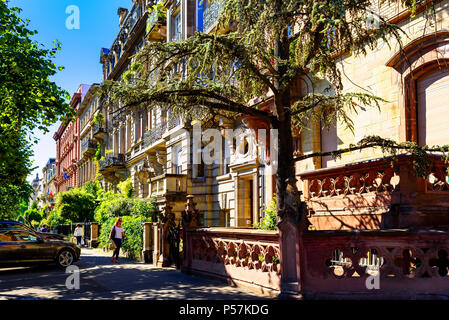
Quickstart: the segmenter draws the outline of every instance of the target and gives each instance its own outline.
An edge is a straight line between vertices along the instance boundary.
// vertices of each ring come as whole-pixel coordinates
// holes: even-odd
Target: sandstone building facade
[[[221,125],[225,128],[247,131],[246,143],[255,146],[242,157],[224,153],[221,163],[212,165],[192,164],[192,128],[198,121],[188,121],[157,108],[150,109],[138,108],[124,110],[96,97],[93,90],[91,97],[81,104],[80,115],[86,119],[80,129],[80,138],[87,147],[79,151],[79,185],[95,178],[91,157],[95,143],[100,142],[99,180],[106,190],[115,190],[119,182],[131,177],[136,196],[144,198],[154,197],[161,209],[169,204],[179,217],[187,194],[192,194],[202,215],[203,224],[213,226],[250,227],[263,216],[263,207],[272,201],[274,190],[273,169],[267,161],[260,161],[258,155],[267,153],[250,129],[266,128],[265,124],[248,117],[238,117]],[[341,70],[344,74],[344,88],[349,92],[358,92],[362,87],[387,101],[378,109],[366,107],[351,115],[355,125],[353,133],[339,122],[327,129],[320,123],[311,123],[309,128],[295,131],[294,147],[296,156],[344,148],[369,135],[377,135],[399,141],[414,141],[421,145],[448,144],[449,132],[445,125],[448,119],[449,67],[449,50],[446,44],[449,37],[449,1],[437,1],[433,7],[435,15],[430,19],[424,1],[413,18],[403,7],[388,4],[374,9],[386,14],[390,23],[397,23],[405,32],[402,51],[395,42],[391,47],[381,41],[375,50],[363,57],[339,56]],[[360,229],[375,229],[424,225],[428,227],[447,223],[444,213],[448,206],[449,179],[445,171],[447,167],[438,156],[433,158],[432,173],[425,179],[415,177],[411,166],[412,160],[406,153],[392,167],[380,159],[383,155],[377,148],[346,153],[340,160],[329,157],[316,157],[296,163],[297,183],[309,208],[309,216],[314,228],[319,230]],[[120,30],[111,47],[101,49],[100,61],[103,66],[103,79],[120,81],[132,62],[131,57],[148,41],[179,41],[192,35],[194,31],[214,32],[222,3],[196,0],[163,1],[165,12],[153,8],[158,2],[134,0],[131,10],[122,8],[118,9]],[[325,80],[314,79],[307,87],[324,92],[328,85]],[[250,103],[263,103],[263,108],[270,109],[270,96],[255,100]],[[294,89],[301,95],[307,95],[306,85],[299,85]],[[92,120],[98,112],[105,116],[102,121],[92,124]],[[174,68],[174,73],[180,74],[182,70]],[[87,111],[91,104],[96,104],[91,111]],[[59,184],[64,183],[59,172]],[[73,170],[67,164],[64,169]]]

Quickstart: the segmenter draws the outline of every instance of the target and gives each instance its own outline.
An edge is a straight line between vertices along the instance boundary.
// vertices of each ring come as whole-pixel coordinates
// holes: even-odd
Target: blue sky
[[[118,21],[117,8],[122,7],[130,9],[132,4],[132,0],[10,0],[9,6],[22,8],[21,18],[30,20],[30,29],[37,30],[38,34],[33,38],[48,48],[53,47],[53,40],[59,40],[62,44],[62,49],[57,55],[55,63],[66,68],[51,79],[59,86],[65,89],[72,95],[82,83],[89,84],[102,82],[102,67],[99,61],[101,47],[109,48],[118,32]],[[27,180],[31,181],[37,173],[42,176],[42,168],[47,162],[49,158],[56,156],[56,145],[52,137],[59,125],[59,123],[49,128],[50,132],[44,135],[41,131],[36,133],[40,140],[34,148],[34,161],[33,165],[38,167]],[[78,6],[80,14],[80,28],[69,30],[66,26],[66,20],[71,15],[66,13],[66,8],[72,5]]]

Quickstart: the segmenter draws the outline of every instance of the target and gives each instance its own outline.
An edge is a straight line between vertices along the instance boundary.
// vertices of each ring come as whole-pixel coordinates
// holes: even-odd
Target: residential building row
[[[56,187],[55,183],[56,171],[56,158],[49,158],[46,164],[42,169],[43,178],[39,178],[39,173],[37,173],[35,178],[32,182],[33,193],[29,203],[30,207],[35,200],[39,208],[44,208],[46,205],[49,212],[54,206],[55,204]]]
[[[193,194],[205,226],[251,227],[262,218],[264,205],[269,205],[275,192],[273,170],[269,162],[259,161],[258,155],[265,152],[250,129],[264,128],[264,124],[244,116],[222,123],[222,128],[239,129],[249,133],[245,139],[255,148],[245,148],[243,158],[226,153],[221,164],[192,164],[192,121],[172,116],[170,111],[159,109],[133,108],[123,109],[100,96],[97,84],[80,86],[70,102],[78,115],[77,121],[63,124],[54,136],[57,145],[56,172],[54,179],[55,193],[96,180],[107,190],[115,190],[119,182],[131,177],[136,197],[155,198],[160,208],[171,206],[179,219],[188,194]],[[320,123],[311,122],[309,128],[295,131],[294,147],[296,156],[344,148],[369,135],[377,135],[399,141],[414,141],[421,145],[449,144],[449,132],[446,125],[449,119],[449,62],[449,1],[434,1],[435,18],[430,29],[425,10],[419,10],[413,18],[405,8],[399,5],[387,4],[379,9],[386,13],[390,22],[401,26],[406,33],[403,37],[404,47],[379,42],[378,47],[362,57],[340,56],[340,66],[348,77],[344,77],[344,87],[348,92],[358,91],[358,87],[366,88],[385,100],[379,109],[367,108],[352,114],[354,130],[349,130],[338,121],[330,128],[326,128]],[[309,207],[309,218],[316,229],[373,229],[412,226],[431,226],[449,224],[449,218],[445,215],[449,202],[449,179],[444,170],[448,167],[437,157],[432,159],[431,174],[426,178],[417,178],[411,170],[413,159],[406,153],[393,168],[380,159],[383,155],[377,148],[346,153],[342,158],[316,157],[296,163],[297,185]],[[103,80],[120,81],[132,62],[131,57],[150,41],[179,41],[192,35],[194,31],[211,32],[215,29],[221,3],[193,0],[164,1],[166,12],[162,13],[155,9],[148,11],[156,2],[134,0],[131,9],[119,8],[119,32],[111,46],[100,50],[100,62],[103,67]],[[296,89],[301,96],[307,94],[306,78],[301,80]],[[324,91],[328,84],[323,80],[314,82],[315,91]],[[272,100],[265,99],[263,108],[272,108]]]

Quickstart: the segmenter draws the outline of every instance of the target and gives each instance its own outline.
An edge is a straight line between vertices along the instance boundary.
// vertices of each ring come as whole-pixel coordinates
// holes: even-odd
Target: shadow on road
[[[171,300],[175,299],[206,300],[230,300],[267,299],[251,292],[227,285],[222,282],[184,274],[174,269],[156,268],[151,265],[135,262],[125,258],[120,259],[120,264],[112,263],[110,257],[84,248],[81,260],[75,264],[80,268],[80,288],[76,290],[68,290],[65,283],[68,276],[63,269],[53,265],[36,266],[27,268],[5,269],[0,269],[0,299],[129,299],[144,299]]]

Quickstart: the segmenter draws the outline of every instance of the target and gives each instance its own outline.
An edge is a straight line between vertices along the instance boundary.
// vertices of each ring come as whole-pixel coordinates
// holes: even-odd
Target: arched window
[[[449,68],[430,73],[417,80],[417,135],[419,145],[444,145],[449,144]]]
[[[399,92],[399,104],[401,111],[401,125],[399,134],[401,141],[413,141],[423,145],[447,144],[449,140],[449,131],[445,124],[449,119],[448,115],[449,107],[448,103],[449,85],[449,30],[440,30],[420,37],[413,40],[393,55],[386,65],[395,69],[398,73],[398,83],[404,86]]]

